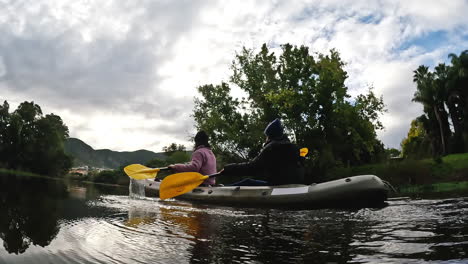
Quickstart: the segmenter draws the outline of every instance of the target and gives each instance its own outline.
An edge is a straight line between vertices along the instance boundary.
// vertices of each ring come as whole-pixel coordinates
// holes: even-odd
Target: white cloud
[[[127,1],[30,1],[5,1],[0,10],[0,97],[15,101],[33,100],[46,110],[61,115],[70,128],[71,134],[98,148],[109,148],[117,150],[133,150],[143,148],[159,151],[163,146],[173,142],[189,145],[187,138],[194,133],[191,115],[197,86],[208,83],[217,83],[228,78],[232,59],[242,46],[258,49],[262,43],[268,43],[275,51],[279,44],[287,43],[310,46],[312,52],[326,52],[336,47],[345,62],[349,77],[347,84],[353,96],[365,91],[368,85],[373,85],[377,93],[383,95],[389,111],[383,118],[386,130],[379,134],[386,145],[396,148],[408,129],[411,119],[421,114],[419,105],[410,102],[415,88],[412,82],[412,71],[420,64],[432,65],[445,60],[449,52],[458,52],[467,47],[468,1],[335,1],[302,0],[286,1],[167,1],[160,0]],[[437,31],[445,31],[447,39],[430,48],[418,46],[412,41]]]

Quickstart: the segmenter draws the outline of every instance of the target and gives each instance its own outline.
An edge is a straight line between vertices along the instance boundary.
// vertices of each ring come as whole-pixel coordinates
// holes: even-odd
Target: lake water
[[[239,208],[212,206],[176,201],[160,201],[154,198],[129,198],[128,188],[110,187],[72,183],[47,179],[29,178],[0,175],[0,263],[193,263],[468,263],[468,198],[406,199],[390,201],[387,207],[380,209],[338,210],[298,210]]]

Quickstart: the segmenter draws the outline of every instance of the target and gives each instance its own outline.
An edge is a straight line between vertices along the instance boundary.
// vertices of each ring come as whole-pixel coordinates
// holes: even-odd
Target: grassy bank
[[[46,176],[33,173],[29,172],[14,170],[2,168],[0,168],[0,173],[3,174],[21,176],[28,177],[47,178],[56,180],[61,178]]]
[[[462,182],[468,182],[468,152],[461,154],[454,154],[443,157],[441,160],[437,161],[433,159],[413,160],[389,161],[385,163],[346,168],[337,168],[332,170],[326,175],[327,179],[334,179],[346,177],[353,175],[371,174],[376,175],[389,182],[395,187],[402,192],[415,192],[428,190],[443,191],[451,191],[455,189],[465,188]]]
[[[424,185],[417,185],[405,186],[400,189],[400,192],[406,194],[421,193],[425,193],[429,192],[433,193],[450,192],[468,192],[468,181],[465,181],[461,182],[453,182],[439,183]]]
[[[106,186],[111,187],[127,187],[128,183],[124,184],[110,183],[105,183],[101,182],[91,181],[80,179],[76,179],[68,177],[53,177],[42,175],[36,174],[34,173],[8,169],[0,168],[0,174],[7,175],[19,176],[23,178],[37,178],[50,179],[60,181],[74,181],[81,182],[84,184],[90,184]],[[126,178],[128,178],[127,175]]]

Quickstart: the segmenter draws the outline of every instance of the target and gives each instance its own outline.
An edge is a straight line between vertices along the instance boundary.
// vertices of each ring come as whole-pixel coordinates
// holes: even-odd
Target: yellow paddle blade
[[[178,173],[170,175],[164,178],[160,184],[159,195],[162,200],[178,196],[190,191],[197,187],[205,180],[209,177],[196,172],[184,172],[182,173]]]
[[[308,153],[308,148],[301,148],[300,151],[300,155],[301,157],[305,157]]]
[[[149,168],[140,164],[132,164],[125,167],[124,170],[127,175],[132,178],[138,180],[148,179],[155,178],[160,170],[159,168]]]

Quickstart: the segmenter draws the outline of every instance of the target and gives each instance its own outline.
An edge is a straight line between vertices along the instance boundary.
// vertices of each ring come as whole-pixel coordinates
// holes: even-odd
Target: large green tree
[[[211,133],[211,141],[214,151],[226,161],[233,161],[249,159],[257,155],[264,140],[263,130],[266,125],[275,118],[281,118],[289,135],[301,147],[308,147],[311,151],[311,156],[318,167],[336,166],[336,164],[359,164],[372,161],[380,153],[384,153],[383,144],[377,139],[375,130],[383,127],[377,117],[384,111],[383,99],[375,96],[371,89],[367,94],[351,99],[347,92],[345,82],[348,76],[338,52],[331,50],[329,54],[312,55],[306,46],[281,45],[279,54],[270,51],[266,45],[262,46],[259,52],[244,48],[235,58],[232,64],[233,72],[229,81],[217,85],[209,84],[198,87],[201,97],[195,99],[194,116],[197,128]]]
[[[414,71],[413,81],[416,83],[417,89],[412,100],[423,105],[424,117],[419,117],[426,131],[426,137],[430,140],[432,147],[432,155],[437,156],[468,151],[468,127],[467,123],[468,117],[468,105],[465,103],[468,98],[468,50],[464,50],[459,56],[450,53],[451,65],[439,64],[431,72],[427,66],[421,65]]]
[[[450,136],[450,132],[448,119],[448,115],[444,106],[445,100],[445,82],[440,75],[442,75],[441,73],[435,74],[429,71],[428,67],[421,65],[414,72],[413,80],[417,85],[417,89],[412,100],[421,103],[423,106],[424,111],[429,117],[434,116],[438,126],[438,135],[440,139],[440,149],[436,150],[437,154],[445,155],[448,153],[447,146],[448,140]],[[446,67],[442,64],[438,66],[440,70]]]
[[[447,92],[447,96],[446,101],[448,109],[449,109],[452,122],[454,129],[454,140],[455,152],[468,152],[468,102],[467,104],[468,96],[468,50],[465,50],[458,55],[451,53],[449,56],[452,65],[448,70],[448,80],[446,88]]]
[[[43,115],[40,106],[31,102],[24,102],[20,104],[16,110],[10,113],[8,104],[6,100],[0,108],[0,165],[9,168],[29,171],[50,176],[61,176],[71,167],[71,159],[64,152],[64,142],[68,135],[68,129],[59,116],[52,114]]]

